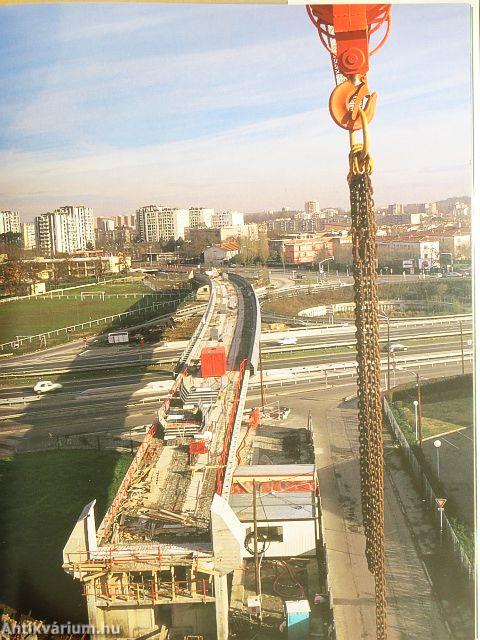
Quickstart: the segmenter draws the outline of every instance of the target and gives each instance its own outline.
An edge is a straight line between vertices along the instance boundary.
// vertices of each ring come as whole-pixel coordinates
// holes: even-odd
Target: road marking
[[[469,427],[459,427],[458,429],[454,429],[430,436],[422,438],[424,442],[429,440],[434,439],[445,436],[458,433],[469,428],[471,428],[471,426]],[[473,441],[473,439],[460,433],[460,435],[464,435],[464,437],[472,441]]]

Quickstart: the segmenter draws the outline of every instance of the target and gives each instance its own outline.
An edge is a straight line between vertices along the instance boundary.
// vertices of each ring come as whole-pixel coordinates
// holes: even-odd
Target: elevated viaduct
[[[210,288],[210,297],[204,316],[179,361],[169,395],[158,409],[158,416],[138,450],[112,504],[98,527],[95,521],[95,500],[85,506],[64,548],[63,568],[74,578],[82,582],[87,604],[89,623],[96,628],[95,639],[107,638],[106,627],[119,626],[121,638],[156,638],[195,635],[226,640],[228,632],[229,591],[234,570],[240,565],[244,535],[241,524],[228,503],[242,417],[250,376],[256,372],[259,354],[260,318],[258,300],[250,284],[236,274],[222,275],[199,276]],[[224,346],[227,365],[222,375],[206,376],[198,365],[203,348]]]

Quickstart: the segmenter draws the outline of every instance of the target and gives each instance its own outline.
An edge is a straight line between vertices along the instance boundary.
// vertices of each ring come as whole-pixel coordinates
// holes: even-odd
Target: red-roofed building
[[[205,264],[220,264],[232,259],[234,257],[239,254],[239,246],[237,242],[231,240],[206,248],[203,253]]]

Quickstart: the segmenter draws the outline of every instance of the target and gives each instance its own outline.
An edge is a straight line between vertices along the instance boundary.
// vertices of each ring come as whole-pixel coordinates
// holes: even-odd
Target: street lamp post
[[[437,457],[437,475],[439,482],[440,480],[440,462],[439,451],[442,444],[441,440],[437,439],[433,443],[436,449]]]
[[[415,400],[413,403],[414,407],[415,425],[415,434],[416,440],[418,443],[418,400]]]
[[[329,260],[334,260],[334,258],[333,256],[329,256],[329,257],[323,260],[318,262],[319,278],[321,273],[323,272],[323,269],[321,269],[321,265],[322,265],[326,262],[331,261]]]
[[[460,329],[460,337],[461,355],[462,375],[466,374],[465,373],[464,358],[463,337],[463,331],[462,322],[460,319],[459,323]]]
[[[416,379],[417,397],[416,401],[417,403],[418,418],[417,422],[418,428],[418,443],[421,448],[423,446],[422,427],[422,419],[421,400],[421,396],[420,377],[418,373],[410,370],[403,367],[401,368],[399,367],[400,370],[414,375]]]
[[[390,319],[388,315],[384,312],[380,312],[379,316],[387,321],[387,391],[390,391],[391,386],[390,373]]]

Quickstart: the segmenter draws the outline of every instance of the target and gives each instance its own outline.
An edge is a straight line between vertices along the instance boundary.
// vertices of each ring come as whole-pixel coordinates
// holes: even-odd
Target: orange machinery
[[[390,4],[339,4],[337,5],[307,5],[308,15],[317,29],[321,42],[330,53],[337,86],[331,94],[329,107],[332,118],[341,127],[350,131],[361,129],[363,124],[358,110],[362,108],[368,123],[374,116],[377,94],[369,92],[366,77],[369,67],[369,58],[386,42],[390,29]],[[370,50],[370,40],[372,35],[386,25],[383,35],[374,48]]]

